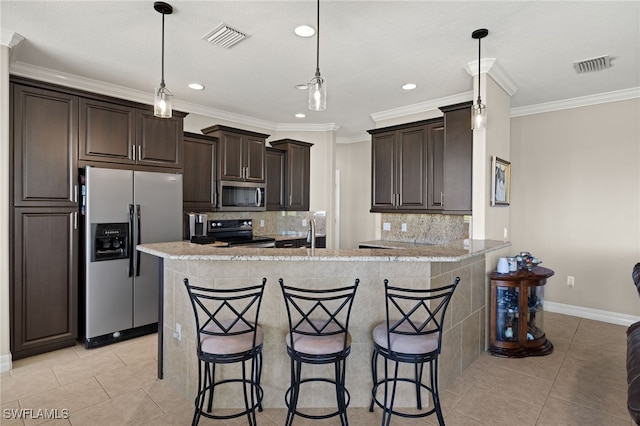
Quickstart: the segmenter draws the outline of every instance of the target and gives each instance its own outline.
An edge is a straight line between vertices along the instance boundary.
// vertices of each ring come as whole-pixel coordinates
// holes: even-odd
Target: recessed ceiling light
[[[306,114],[302,113],[299,113],[295,114],[295,117],[298,118],[305,118],[306,116]]]
[[[416,88],[417,87],[416,84],[412,83],[407,83],[402,86],[402,89],[407,90],[412,90]]]
[[[191,83],[187,86],[190,88],[194,90],[203,90],[204,88],[205,87],[201,84],[197,83]]]
[[[309,86],[308,83],[303,83],[299,84],[296,84],[295,87],[296,89],[301,90],[308,90]]]
[[[315,34],[315,30],[313,27],[306,25],[300,25],[294,29],[295,34],[299,36],[299,37],[303,37],[306,38],[311,37]]]

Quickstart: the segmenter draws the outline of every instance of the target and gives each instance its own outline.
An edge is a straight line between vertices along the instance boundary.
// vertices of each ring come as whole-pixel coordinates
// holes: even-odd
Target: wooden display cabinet
[[[503,274],[495,272],[491,273],[490,318],[490,343],[489,352],[493,355],[504,357],[517,358],[532,356],[540,356],[552,353],[554,345],[546,338],[543,327],[544,286],[548,277],[555,275],[553,270],[537,266],[530,270],[522,269],[515,272]]]

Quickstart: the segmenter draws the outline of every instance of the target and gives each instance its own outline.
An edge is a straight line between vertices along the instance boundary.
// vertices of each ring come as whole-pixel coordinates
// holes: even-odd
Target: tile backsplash
[[[325,235],[326,231],[326,215],[324,211],[266,211],[262,212],[211,212],[207,213],[209,220],[219,219],[223,220],[234,219],[251,219],[253,222],[253,230],[255,235],[291,235],[306,234],[309,228],[309,221],[314,218],[316,222],[316,235]],[[307,224],[302,224],[304,219]]]
[[[433,214],[382,214],[382,223],[381,240],[387,240],[429,244],[439,244],[451,241],[465,239],[469,238],[469,216]]]

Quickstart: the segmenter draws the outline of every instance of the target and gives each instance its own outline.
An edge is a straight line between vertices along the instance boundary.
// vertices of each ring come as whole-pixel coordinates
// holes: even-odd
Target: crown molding
[[[310,124],[298,123],[277,123],[275,129],[277,131],[287,131],[316,132],[334,132],[338,130],[342,125],[335,123],[315,124],[309,123]]]
[[[20,44],[24,39],[24,37],[17,33],[11,30],[1,29],[1,34],[0,45],[5,46],[11,49]]]
[[[350,144],[355,143],[368,142],[371,140],[371,136],[367,133],[362,134],[350,137],[337,137],[336,140],[336,144]]]
[[[465,92],[459,94],[415,104],[405,106],[379,112],[372,113],[370,116],[376,122],[403,117],[409,115],[423,113],[429,111],[438,110],[439,107],[460,103],[473,100],[473,92]]]
[[[626,89],[581,97],[522,107],[511,108],[510,113],[511,118],[536,114],[556,111],[612,102],[627,100],[636,98],[640,98],[640,86],[634,88]]]
[[[513,96],[518,91],[518,87],[499,64],[495,58],[486,58],[481,60],[480,67],[480,73],[487,73],[509,96]],[[478,60],[467,63],[464,67],[465,71],[471,76],[474,77],[478,75]]]

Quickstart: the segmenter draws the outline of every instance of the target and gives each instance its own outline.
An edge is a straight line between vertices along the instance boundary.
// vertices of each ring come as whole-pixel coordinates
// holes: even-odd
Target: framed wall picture
[[[511,166],[510,162],[499,158],[493,155],[492,160],[492,175],[491,198],[491,206],[508,206],[510,203],[510,188]]]

